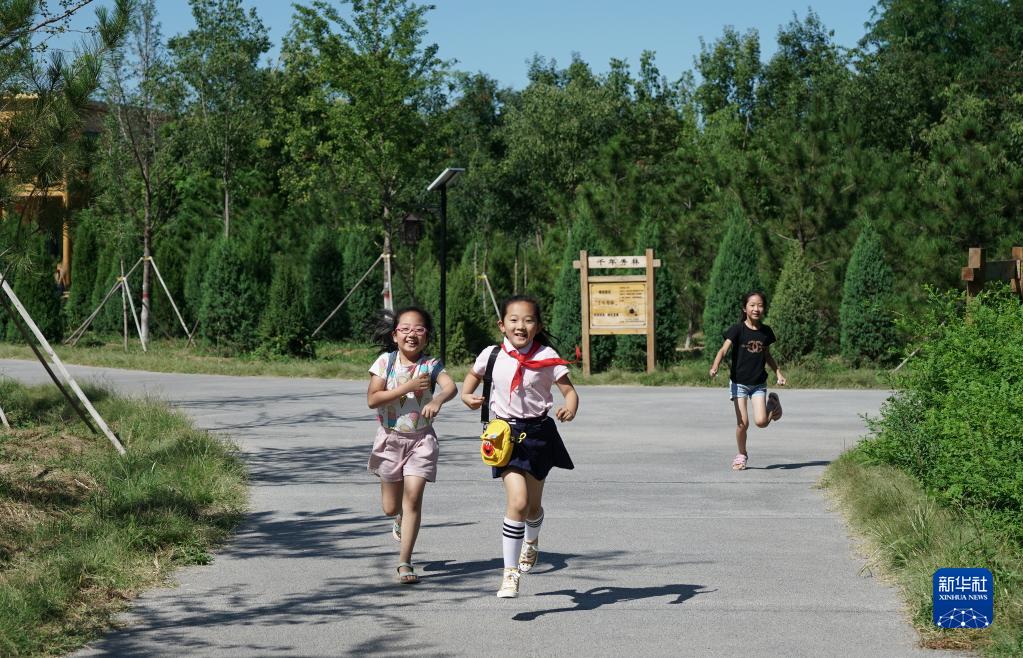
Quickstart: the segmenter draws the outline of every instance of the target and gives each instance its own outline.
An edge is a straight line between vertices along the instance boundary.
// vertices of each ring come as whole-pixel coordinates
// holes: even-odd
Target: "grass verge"
[[[985,526],[973,512],[942,507],[927,495],[914,479],[896,468],[869,464],[854,450],[844,454],[828,467],[821,484],[832,494],[857,534],[864,539],[870,558],[870,567],[897,585],[903,595],[913,624],[919,632],[922,645],[929,648],[971,650],[990,656],[1023,656],[1023,561],[1023,548]],[[941,629],[932,623],[932,575],[938,568],[952,568],[983,567],[992,570],[995,582],[995,620],[988,629]]]
[[[241,519],[246,497],[243,466],[233,447],[195,428],[181,415],[156,402],[120,399],[95,388],[87,391],[103,416],[124,442],[128,455],[119,458],[105,437],[93,435],[78,421],[54,387],[28,388],[0,379],[0,399],[14,429],[0,429],[0,656],[40,656],[65,654],[99,635],[135,593],[161,583],[175,566],[209,562],[209,550],[223,540]]]
[[[83,365],[163,372],[251,376],[275,376],[348,379],[360,380],[367,377],[367,371],[378,351],[375,347],[363,344],[322,342],[317,344],[317,356],[313,359],[284,358],[267,361],[250,354],[227,356],[202,347],[187,347],[183,340],[166,339],[153,342],[145,354],[135,341],[126,352],[121,341],[83,343],[78,347],[59,346],[57,350],[63,361]],[[724,386],[728,380],[726,372],[713,381],[708,376],[709,362],[688,353],[679,364],[650,374],[614,369],[584,377],[578,369],[573,371],[573,379],[577,384],[596,385],[695,386]],[[888,388],[886,371],[869,368],[851,369],[836,358],[810,359],[795,365],[782,364],[786,376],[795,388]],[[20,344],[0,343],[0,358],[35,359],[29,348]],[[448,371],[458,382],[464,378],[470,364],[449,364]]]

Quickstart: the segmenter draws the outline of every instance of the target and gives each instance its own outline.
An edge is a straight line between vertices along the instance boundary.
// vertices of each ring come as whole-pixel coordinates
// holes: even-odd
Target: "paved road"
[[[229,435],[245,452],[251,474],[251,515],[212,564],[180,571],[177,587],[149,592],[137,601],[121,628],[77,655],[335,656],[351,654],[665,656],[903,656],[935,654],[918,648],[893,589],[866,573],[843,523],[815,484],[826,464],[863,434],[862,413],[875,413],[885,395],[877,391],[790,391],[783,394],[786,418],[766,430],[751,429],[749,471],[731,472],[733,416],[724,388],[583,387],[579,419],[561,429],[578,468],[554,472],[548,482],[540,565],[523,579],[519,599],[498,600],[503,492],[477,458],[478,417],[455,403],[443,409],[438,425],[442,440],[438,483],[428,486],[416,562],[424,580],[414,588],[393,583],[397,551],[379,507],[379,485],[364,469],[375,425],[360,382],[158,374],[75,367],[76,374],[123,391],[161,396],[191,415],[199,426]],[[0,361],[0,373],[26,381],[42,381],[41,367],[27,362]]]

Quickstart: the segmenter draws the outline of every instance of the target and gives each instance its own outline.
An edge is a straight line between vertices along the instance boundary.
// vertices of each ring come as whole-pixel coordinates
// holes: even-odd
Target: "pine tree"
[[[778,340],[777,344],[771,347],[771,352],[781,360],[792,361],[810,353],[815,349],[818,332],[818,317],[814,302],[816,282],[814,272],[810,269],[799,246],[792,246],[782,269],[766,320],[773,330]]]
[[[25,246],[31,250],[20,271],[13,276],[13,289],[43,335],[51,342],[59,340],[63,333],[60,292],[56,288],[53,276],[54,267],[47,236],[39,236],[30,239]],[[13,323],[7,322],[7,340],[14,342],[21,342],[23,338]]]
[[[181,309],[186,321],[193,323],[199,318],[203,295],[203,282],[206,272],[211,241],[202,237],[198,237],[191,241],[190,255],[187,263],[183,287],[184,308]]]
[[[879,236],[870,224],[865,224],[853,249],[846,272],[840,309],[841,340],[841,355],[852,364],[857,365],[866,362],[881,362],[893,355],[895,344],[895,332],[891,307],[893,284],[893,272],[885,261],[883,248]]]
[[[307,320],[308,314],[305,303],[305,288],[301,274],[296,266],[283,255],[275,260],[273,280],[270,287],[268,303],[259,324],[259,348],[261,353],[271,356],[287,356],[310,357],[314,356],[314,346],[311,336],[311,330]]]
[[[305,271],[305,288],[304,295],[308,316],[308,325],[314,329],[320,325],[343,298],[347,291],[344,286],[344,270],[342,256],[335,232],[325,227],[321,227],[314,236],[307,255]],[[343,306],[316,336],[331,340],[339,340],[348,334],[348,310]]]
[[[447,358],[452,363],[474,358],[486,345],[493,344],[496,338],[496,333],[491,331],[493,315],[489,300],[484,306],[481,290],[474,282],[471,251],[466,251],[460,263],[447,276],[447,301],[446,318],[448,327]],[[432,349],[440,349],[435,345]]]
[[[349,322],[349,330],[348,337],[358,341],[366,342],[370,340],[379,309],[383,307],[381,292],[383,272],[382,263],[376,266],[371,274],[354,290],[346,303]],[[378,258],[380,251],[373,241],[368,231],[358,228],[347,230],[342,237],[345,245],[342,258],[344,266],[344,294],[348,294]]]
[[[677,360],[677,349],[678,343],[685,330],[678,296],[672,276],[672,269],[666,256],[660,252],[663,244],[660,227],[653,218],[645,218],[640,224],[637,230],[633,253],[642,255],[647,248],[654,249],[654,257],[661,259],[661,267],[654,270],[655,283],[654,287],[655,297],[655,361],[662,365],[670,365]],[[646,336],[618,335],[616,339],[616,347],[614,361],[616,366],[633,370],[646,368]]]
[[[72,259],[72,279],[68,297],[63,310],[67,326],[72,330],[78,327],[93,310],[91,304],[92,292],[96,279],[98,266],[99,250],[95,228],[95,221],[90,212],[86,211],[80,214],[79,220],[74,229]]]
[[[712,359],[723,343],[723,332],[738,320],[742,296],[752,290],[761,289],[761,280],[757,270],[758,253],[748,223],[740,213],[736,212],[731,217],[712,267],[703,317],[703,325],[705,336],[705,357]]]
[[[203,299],[200,311],[200,323],[199,330],[202,337],[214,345],[244,350],[252,347],[255,342],[260,309],[262,305],[259,299],[259,288],[246,268],[239,241],[222,238],[213,244],[209,252],[207,270],[203,282]]]
[[[555,287],[554,304],[550,314],[550,330],[558,351],[569,356],[582,341],[581,335],[580,272],[571,265],[579,256],[581,249],[593,255],[602,255],[606,250],[587,212],[580,212],[571,226]],[[615,349],[614,336],[590,336],[590,351],[591,371],[606,369],[611,363]]]

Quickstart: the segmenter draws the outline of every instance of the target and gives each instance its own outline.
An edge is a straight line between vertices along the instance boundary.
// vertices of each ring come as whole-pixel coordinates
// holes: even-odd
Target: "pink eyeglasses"
[[[415,326],[405,325],[401,325],[396,328],[396,333],[404,335],[411,333],[421,337],[427,333],[426,327],[419,325]]]

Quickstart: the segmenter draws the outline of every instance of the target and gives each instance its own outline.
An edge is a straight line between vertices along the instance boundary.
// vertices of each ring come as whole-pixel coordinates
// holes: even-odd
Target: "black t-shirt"
[[[760,385],[767,381],[767,373],[765,367],[765,356],[767,347],[776,341],[775,335],[768,325],[760,325],[759,329],[750,329],[743,321],[730,327],[723,333],[723,337],[732,342],[730,379],[734,382],[748,386]]]

